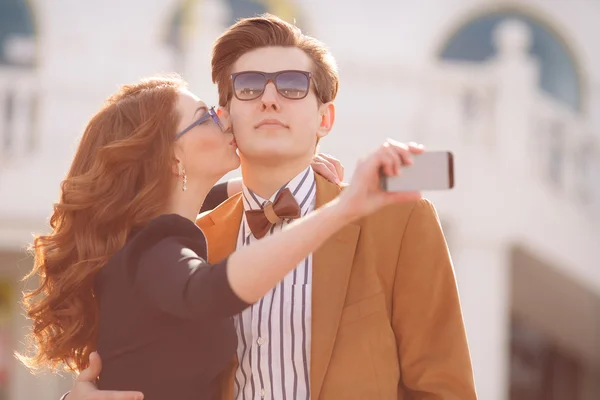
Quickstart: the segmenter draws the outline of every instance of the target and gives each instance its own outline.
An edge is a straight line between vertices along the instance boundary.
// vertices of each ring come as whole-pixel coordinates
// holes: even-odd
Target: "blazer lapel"
[[[346,293],[360,230],[360,226],[356,224],[349,224],[328,239],[313,255],[312,302],[311,358],[310,384],[311,390],[311,398],[315,400],[319,398],[320,393],[332,353],[342,311],[344,306]],[[325,204],[339,195],[341,189],[327,181],[319,175],[315,173],[317,195],[316,204],[317,208]]]
[[[243,206],[241,194],[231,197],[212,211],[203,214],[196,220],[196,224],[201,228],[207,240],[208,248],[208,260],[211,264],[219,262],[233,253],[236,249],[239,230],[243,213]],[[221,373],[219,378],[220,388],[215,398],[223,400],[230,400],[234,398],[234,381],[235,375],[238,365],[237,351],[229,366]]]
[[[208,261],[211,263],[218,263],[230,255],[235,251],[237,244],[237,240],[243,212],[243,206],[241,193],[230,198],[213,210],[202,214],[197,218],[196,223],[201,229],[206,237],[208,250]]]

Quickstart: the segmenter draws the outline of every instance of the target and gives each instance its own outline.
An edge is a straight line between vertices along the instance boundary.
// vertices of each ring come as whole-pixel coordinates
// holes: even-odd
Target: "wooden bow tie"
[[[267,202],[262,209],[254,210],[249,210],[245,212],[247,222],[251,231],[258,240],[264,237],[272,226],[286,219],[295,219],[300,217],[301,210],[296,200],[290,190],[286,188],[277,195],[273,203]]]

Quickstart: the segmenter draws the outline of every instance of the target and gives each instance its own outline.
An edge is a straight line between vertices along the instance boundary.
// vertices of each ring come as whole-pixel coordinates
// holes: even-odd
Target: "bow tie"
[[[271,227],[285,219],[295,219],[300,217],[301,210],[296,200],[290,190],[286,188],[278,194],[273,202],[267,202],[262,209],[254,210],[249,210],[245,212],[247,222],[251,231],[258,240],[266,235]]]

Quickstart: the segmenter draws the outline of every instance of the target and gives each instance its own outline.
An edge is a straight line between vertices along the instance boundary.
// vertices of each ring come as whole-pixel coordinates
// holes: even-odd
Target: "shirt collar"
[[[268,199],[264,199],[247,188],[245,184],[242,184],[243,203],[245,211],[260,209],[269,201],[273,202],[280,191],[289,188],[299,205],[302,211],[302,215],[305,215],[309,207],[311,206],[315,196],[315,185],[316,183],[313,168],[309,166],[304,170],[283,186]]]

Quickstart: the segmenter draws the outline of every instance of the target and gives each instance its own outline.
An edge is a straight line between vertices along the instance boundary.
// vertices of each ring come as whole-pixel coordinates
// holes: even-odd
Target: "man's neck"
[[[310,161],[298,160],[284,164],[274,165],[271,164],[267,165],[261,163],[244,161],[243,159],[241,170],[244,185],[257,195],[264,199],[268,199],[282,187],[303,171],[310,165]]]

